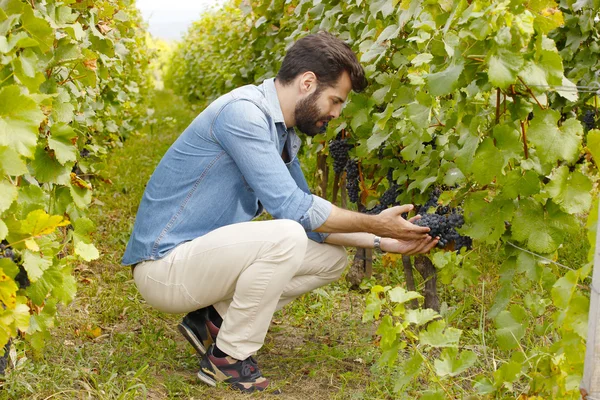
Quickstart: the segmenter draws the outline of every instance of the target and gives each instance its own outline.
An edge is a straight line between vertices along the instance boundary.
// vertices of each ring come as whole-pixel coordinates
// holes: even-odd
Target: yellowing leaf
[[[16,302],[16,293],[18,289],[16,284],[13,279],[12,279],[4,273],[0,271],[0,301],[9,309],[15,308]]]
[[[21,223],[21,232],[36,237],[53,233],[57,227],[68,225],[70,222],[62,216],[55,215],[51,216],[43,210],[36,210],[29,213],[25,221]]]
[[[27,248],[33,251],[39,251],[40,249],[38,245],[34,239],[30,238],[25,241],[25,244]]]

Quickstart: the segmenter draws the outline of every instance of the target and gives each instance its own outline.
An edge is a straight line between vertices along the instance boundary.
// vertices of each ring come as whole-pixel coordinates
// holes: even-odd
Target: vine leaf
[[[559,160],[564,160],[570,162],[574,162],[577,157],[583,133],[583,129],[580,122],[575,119],[567,119],[560,128],[557,125],[560,115],[559,111],[551,110],[541,110],[537,111],[527,133],[528,140],[536,147],[538,156],[542,162],[552,164]]]
[[[473,176],[478,183],[482,185],[486,185],[492,182],[496,176],[501,175],[504,161],[500,151],[494,146],[493,139],[489,138],[485,138],[478,147],[474,157],[472,168]]]
[[[447,376],[454,376],[458,375],[475,364],[477,359],[477,355],[471,351],[462,351],[459,356],[458,348],[445,348],[442,352],[440,359],[435,360],[434,365],[437,375],[442,377]]]
[[[45,19],[36,17],[32,8],[28,4],[23,8],[25,8],[21,18],[23,27],[34,39],[38,41],[40,47],[45,54],[52,49],[54,41],[54,31],[50,25]]]
[[[504,199],[500,197],[495,197],[492,201],[487,202],[487,191],[479,191],[468,195],[465,201],[465,225],[461,231],[474,239],[484,241],[488,243],[496,242],[506,230],[506,226],[505,222],[510,222],[513,216],[515,205],[511,199]]]
[[[74,145],[73,141],[77,136],[76,132],[68,125],[61,123],[52,126],[50,130],[51,135],[48,139],[48,147],[54,151],[57,161],[64,165],[66,163],[70,161],[73,162],[77,160],[77,150]]]
[[[52,260],[41,256],[28,250],[24,250],[24,259],[23,266],[27,272],[28,277],[31,282],[36,282],[40,278],[41,278],[45,270],[47,270],[52,264]]]
[[[600,129],[593,129],[588,132],[587,137],[587,147],[591,153],[594,161],[597,167],[600,167]]]
[[[7,181],[0,181],[0,192],[3,194],[0,197],[0,212],[7,210],[11,205],[18,195],[18,191],[16,187]]]
[[[553,199],[555,203],[559,204],[562,210],[571,214],[576,214],[588,211],[592,202],[591,190],[593,185],[589,178],[580,172],[576,171],[570,173],[567,166],[561,166],[553,172],[550,183],[546,187],[547,191]]]
[[[26,165],[14,149],[4,146],[0,146],[0,171],[3,171],[6,175],[15,176],[19,176],[24,174],[28,172]]]
[[[408,291],[403,288],[399,286],[388,291],[389,300],[395,303],[405,303],[414,299],[419,299],[424,298],[418,292]]]
[[[14,309],[16,305],[16,293],[18,289],[16,284],[13,279],[12,279],[2,271],[0,271],[0,300],[5,307],[9,309]]]
[[[443,96],[449,94],[456,89],[461,74],[464,68],[464,64],[462,60],[450,65],[450,66],[444,70],[437,73],[429,74],[426,78],[429,90],[432,96]]]
[[[514,305],[509,312],[507,309],[499,313],[495,320],[496,328],[497,326],[496,333],[499,347],[504,350],[510,350],[518,347],[520,339],[522,339],[525,334],[525,328],[521,322],[522,322],[525,317],[523,309]]]
[[[502,89],[506,89],[510,85],[515,83],[518,74],[524,63],[522,56],[505,49],[499,48],[495,54],[489,57],[488,64],[488,79],[492,85],[496,86]]]
[[[419,336],[421,343],[435,347],[457,347],[462,331],[458,329],[450,327],[446,328],[446,323],[442,320],[432,322],[428,327],[426,331],[422,331]]]
[[[27,157],[31,157],[36,144],[37,138],[38,128],[44,117],[35,101],[27,95],[22,94],[20,88],[15,85],[10,85],[5,87],[0,90],[0,145],[8,146],[14,149],[19,153]]]
[[[558,206],[550,201],[546,202],[546,208],[532,199],[524,199],[519,202],[519,206],[513,220],[512,229],[512,237],[518,241],[525,242],[528,248],[535,252],[548,254],[556,250],[567,235],[577,230],[577,223],[570,215],[561,211]]]
[[[418,309],[414,310],[412,309],[407,311],[405,317],[406,322],[420,326],[425,324],[440,316],[437,312],[432,309],[427,309]]]

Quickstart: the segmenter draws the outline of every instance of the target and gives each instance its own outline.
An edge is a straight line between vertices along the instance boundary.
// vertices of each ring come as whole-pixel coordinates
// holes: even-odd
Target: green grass
[[[131,231],[137,207],[147,181],[165,151],[199,111],[168,92],[159,92],[154,100],[156,122],[142,134],[131,136],[124,145],[111,153],[104,181],[94,181],[97,197],[90,212],[98,228],[94,239],[103,254],[99,260],[74,266],[75,277],[79,281],[77,298],[72,303],[60,308],[56,326],[43,354],[37,356],[26,350],[23,341],[15,341],[17,367],[12,368],[2,384],[0,399],[243,399],[250,397],[296,399],[385,399],[418,397],[419,381],[408,394],[394,394],[395,368],[382,368],[375,365],[381,353],[377,345],[376,324],[361,323],[365,293],[349,291],[344,280],[304,295],[275,315],[264,346],[257,354],[261,369],[284,394],[277,397],[270,394],[241,395],[224,387],[210,388],[197,380],[198,360],[191,347],[175,329],[182,316],[161,313],[146,305],[136,289],[129,268],[120,266],[120,260]],[[463,329],[462,344],[479,355],[477,364],[467,375],[441,384],[470,387],[476,374],[484,372],[490,376],[504,355],[494,350],[494,323],[485,317],[499,288],[498,270],[505,257],[497,246],[482,246],[474,250],[474,262],[481,275],[476,284],[462,290],[438,284],[445,317],[453,326]],[[583,233],[572,236],[559,252],[558,261],[577,269],[586,261],[587,241]],[[374,276],[370,282],[386,285],[404,285],[401,262],[389,265],[378,259],[374,265]],[[530,332],[524,342],[526,346],[541,346],[544,340]],[[440,389],[432,382],[431,389]]]

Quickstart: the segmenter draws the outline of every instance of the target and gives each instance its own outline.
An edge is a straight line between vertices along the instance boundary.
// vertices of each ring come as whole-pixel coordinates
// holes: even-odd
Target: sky
[[[181,38],[193,21],[197,20],[202,12],[208,9],[212,6],[216,6],[223,3],[223,0],[136,0],[137,7],[141,10],[143,18],[149,25],[149,30],[152,35],[159,38],[167,40],[176,40]]]

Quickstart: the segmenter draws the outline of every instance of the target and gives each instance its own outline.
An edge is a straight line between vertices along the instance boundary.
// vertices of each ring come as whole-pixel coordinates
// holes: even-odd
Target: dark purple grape
[[[359,197],[359,173],[358,164],[356,160],[348,160],[346,167],[346,186],[348,193],[349,200],[354,203],[358,203]]]

